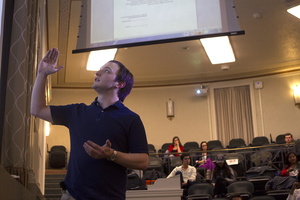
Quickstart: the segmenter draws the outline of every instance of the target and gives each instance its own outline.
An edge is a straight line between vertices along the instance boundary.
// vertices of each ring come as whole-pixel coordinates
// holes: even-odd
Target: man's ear
[[[122,81],[123,82],[118,82],[116,86],[116,88],[120,89],[125,87],[126,83]]]

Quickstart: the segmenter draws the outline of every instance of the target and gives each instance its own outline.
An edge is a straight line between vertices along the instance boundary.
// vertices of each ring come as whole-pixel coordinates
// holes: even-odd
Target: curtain
[[[6,168],[9,172],[20,176],[21,183],[26,187],[28,187],[28,172],[31,171],[32,159],[30,149],[32,145],[32,122],[30,112],[30,105],[32,88],[35,75],[38,51],[40,47],[39,15],[40,7],[40,0],[15,0],[12,27],[11,45],[10,46],[9,58],[6,93],[6,103],[5,105],[3,139],[2,148],[1,165]]]
[[[250,88],[247,84],[246,86],[242,86],[226,88],[216,89],[214,91],[214,95],[216,118],[216,126],[218,140],[219,140],[224,144],[229,144],[229,140],[236,138],[240,138],[244,139],[246,144],[249,144],[252,140],[254,136],[253,129],[252,113],[251,109]]]

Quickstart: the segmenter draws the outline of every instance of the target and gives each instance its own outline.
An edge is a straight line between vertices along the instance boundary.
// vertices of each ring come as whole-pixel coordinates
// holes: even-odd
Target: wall
[[[289,73],[278,76],[266,77],[262,79],[255,79],[263,81],[263,89],[255,91],[257,108],[259,105],[259,94],[261,97],[261,101],[262,107],[261,111],[263,115],[263,126],[261,132],[262,135],[263,131],[266,136],[272,135],[273,140],[275,140],[278,134],[283,134],[288,132],[292,133],[295,139],[300,139],[300,109],[295,105],[293,95],[293,90],[292,88],[296,85],[300,85],[300,77],[299,73]]]
[[[212,101],[210,96],[195,96],[195,89],[200,85],[190,85],[186,86],[161,87],[149,88],[134,88],[129,96],[125,100],[125,105],[135,112],[139,114],[145,126],[148,142],[154,145],[159,150],[162,144],[172,141],[173,136],[179,136],[182,143],[190,141],[195,141],[199,142],[215,139],[212,126],[211,120]],[[254,84],[255,81],[263,81],[263,88],[259,90],[252,89],[253,108],[254,122],[256,126],[255,136],[266,135],[268,139],[271,133],[274,141],[277,135],[289,132],[293,134],[295,139],[300,139],[300,125],[299,121],[300,117],[300,110],[294,103],[292,86],[300,83],[300,76],[296,73],[290,73],[288,74],[241,80],[207,84],[211,88],[215,88],[221,85],[223,87],[241,84]],[[88,104],[92,102],[97,95],[92,89],[53,89],[53,97],[51,104],[57,105],[81,102]],[[68,149],[70,148],[68,131],[65,127],[57,126],[51,126],[50,136],[46,137],[49,148],[54,145],[65,145]],[[175,113],[175,117],[171,122],[166,116],[166,102],[170,98],[174,101]]]

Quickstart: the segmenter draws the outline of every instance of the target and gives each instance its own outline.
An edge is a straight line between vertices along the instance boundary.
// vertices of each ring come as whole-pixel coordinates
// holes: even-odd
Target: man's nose
[[[96,72],[95,75],[97,76],[101,76],[101,71],[100,70]]]

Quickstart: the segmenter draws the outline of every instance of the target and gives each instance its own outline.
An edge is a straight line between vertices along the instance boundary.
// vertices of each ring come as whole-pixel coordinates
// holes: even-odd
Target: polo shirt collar
[[[119,99],[117,102],[113,104],[106,108],[110,108],[110,107],[114,106],[120,109],[120,108],[124,107],[124,105]],[[95,105],[100,106],[99,102],[97,101],[98,97],[96,97],[93,103]]]

